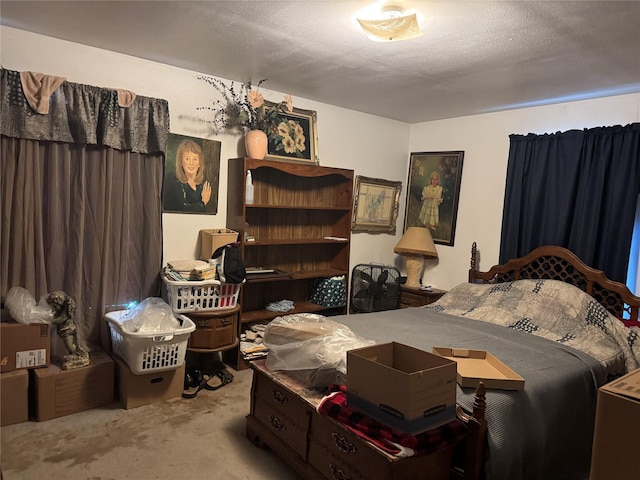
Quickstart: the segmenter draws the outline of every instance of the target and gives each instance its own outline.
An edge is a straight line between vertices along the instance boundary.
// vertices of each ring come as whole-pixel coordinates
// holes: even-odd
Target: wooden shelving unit
[[[344,274],[348,285],[354,173],[350,170],[299,163],[243,158],[229,159],[227,209],[227,227],[238,232],[245,264],[249,267],[261,267],[274,270],[274,274],[261,274],[249,275],[241,293],[241,310],[238,324],[239,334],[251,323],[261,322],[265,323],[284,313],[266,310],[265,305],[285,299],[293,301],[296,308],[285,313],[318,312],[327,315],[346,313],[346,307],[328,309],[308,302],[314,280]],[[239,369],[247,366],[235,351],[235,362],[231,352],[224,361]],[[251,172],[253,198],[247,199],[247,175]]]

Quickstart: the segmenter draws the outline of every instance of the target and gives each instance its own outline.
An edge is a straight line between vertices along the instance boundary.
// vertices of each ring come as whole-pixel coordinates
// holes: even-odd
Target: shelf
[[[319,270],[290,272],[283,272],[283,271],[267,274],[247,274],[247,283],[254,283],[278,281],[283,281],[307,279],[321,278],[325,278],[343,275],[347,275],[348,272],[342,270],[332,269],[323,269]]]
[[[256,265],[276,272],[249,274],[241,292],[239,322],[239,335],[243,324],[266,323],[279,316],[313,312],[328,316],[347,313],[347,307],[328,308],[308,302],[317,280],[343,275],[348,285],[350,269],[350,249],[353,197],[354,171],[345,169],[298,163],[238,158],[229,160],[227,192],[227,228],[239,232],[242,254],[246,265]],[[286,312],[274,312],[263,309],[267,305],[285,299],[292,301],[296,308]],[[237,349],[230,349],[224,359],[239,368],[247,366]],[[248,171],[251,175],[250,193],[251,203],[246,203]],[[250,242],[244,238],[254,238]]]
[[[244,241],[244,247],[246,248],[258,246],[287,245],[300,245],[323,244],[340,244],[345,245],[349,243],[348,239],[341,240],[322,238],[290,238],[284,239],[257,240],[251,241]]]
[[[268,322],[279,316],[303,313],[317,313],[333,309],[308,302],[297,302],[294,309],[284,312],[275,312],[267,310],[242,311],[240,317],[240,324],[244,324],[260,322]]]
[[[287,210],[294,210],[298,211],[302,210],[319,211],[327,211],[348,212],[352,211],[350,206],[317,206],[299,205],[295,206],[291,205],[283,205],[263,204],[259,204],[254,203],[245,205],[246,210],[253,209],[264,209]]]

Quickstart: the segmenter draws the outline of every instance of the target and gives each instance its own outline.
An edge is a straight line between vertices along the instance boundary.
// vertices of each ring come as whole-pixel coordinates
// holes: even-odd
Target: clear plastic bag
[[[312,386],[325,387],[331,384],[341,384],[346,382],[346,351],[372,345],[374,341],[365,339],[352,332],[348,327],[317,314],[302,313],[277,317],[268,324],[265,331],[264,344],[270,349],[266,362],[267,369],[285,371],[290,375]]]
[[[180,328],[181,326],[172,309],[163,299],[156,297],[149,297],[132,309],[123,317],[122,327],[126,332],[141,333],[171,333]]]
[[[35,297],[32,296],[29,291],[21,287],[12,287],[8,292],[5,301],[5,305],[9,312],[12,318],[22,324],[28,324],[32,323],[41,324],[49,324],[53,321],[54,315],[53,310],[46,301],[46,296],[42,296],[38,304],[36,304]]]

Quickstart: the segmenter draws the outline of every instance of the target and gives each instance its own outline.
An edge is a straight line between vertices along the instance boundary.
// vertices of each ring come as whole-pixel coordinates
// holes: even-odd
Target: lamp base
[[[421,275],[423,271],[424,267],[424,258],[420,255],[404,255],[406,259],[407,280],[405,286],[412,288],[420,288],[420,283]]]

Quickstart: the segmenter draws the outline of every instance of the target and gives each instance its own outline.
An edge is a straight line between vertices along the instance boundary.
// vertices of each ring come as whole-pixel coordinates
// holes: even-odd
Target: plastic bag
[[[5,305],[9,312],[12,318],[22,324],[27,324],[34,323],[38,324],[51,323],[54,317],[54,310],[46,303],[46,296],[42,296],[37,305],[34,297],[25,289],[21,287],[12,287],[8,292],[5,301]]]
[[[266,361],[266,367],[272,370],[280,370],[312,386],[325,387],[331,384],[346,384],[346,351],[372,345],[374,341],[365,339],[355,334],[346,326],[316,314],[303,313],[277,317],[268,324],[264,336],[264,344],[270,349]]]
[[[181,324],[175,316],[171,307],[159,297],[149,297],[136,306],[123,316],[122,328],[126,331],[136,333],[171,333],[180,328]]]

